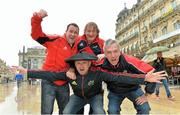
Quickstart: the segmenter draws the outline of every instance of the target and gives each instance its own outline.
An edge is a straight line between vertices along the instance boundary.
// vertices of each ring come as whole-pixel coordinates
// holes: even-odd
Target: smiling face
[[[80,61],[75,61],[75,66],[80,75],[86,75],[87,74],[89,69],[91,65],[91,61],[82,60]]]
[[[98,35],[99,34],[99,30],[97,24],[93,22],[90,22],[85,26],[84,33],[86,37],[87,41],[91,43]]]
[[[79,33],[79,29],[78,26],[71,24],[67,27],[67,29],[65,34],[66,36],[66,38],[69,44],[71,45],[75,43],[75,38],[78,37]]]

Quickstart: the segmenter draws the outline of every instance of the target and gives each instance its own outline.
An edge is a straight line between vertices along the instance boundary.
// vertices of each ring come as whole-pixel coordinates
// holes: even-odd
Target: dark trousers
[[[111,114],[120,114],[121,109],[120,107],[124,99],[127,98],[132,102],[133,102],[134,107],[136,110],[138,115],[139,114],[149,114],[150,108],[149,103],[147,102],[143,103],[145,104],[139,105],[136,103],[136,99],[141,96],[145,94],[144,93],[142,89],[140,88],[139,88],[136,90],[125,93],[118,93],[120,94],[114,93],[110,91],[108,95],[109,102],[108,107],[108,113]]]
[[[78,111],[77,114],[84,114],[84,107]],[[90,107],[89,114],[92,114],[93,112],[93,110],[91,106]]]
[[[49,82],[45,80],[42,80],[41,87],[42,85],[41,92],[41,114],[52,114],[53,112],[54,107],[54,103],[55,99],[56,99],[59,111],[59,114],[62,114],[65,107],[69,100],[70,93],[69,90],[69,86],[70,85],[66,84],[62,86],[57,86],[52,83]]]

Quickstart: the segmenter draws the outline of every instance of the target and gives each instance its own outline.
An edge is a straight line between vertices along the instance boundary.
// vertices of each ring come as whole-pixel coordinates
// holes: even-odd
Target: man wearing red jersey
[[[31,24],[32,28],[31,35],[33,39],[45,47],[46,47],[47,55],[42,69],[47,71],[58,72],[68,68],[68,66],[65,62],[64,60],[75,54],[77,52],[76,49],[77,49],[75,45],[74,46],[75,40],[75,39],[79,34],[79,29],[78,25],[74,23],[70,23],[67,27],[65,34],[63,36],[55,35],[49,35],[45,34],[42,30],[41,24],[43,19],[47,16],[48,16],[46,11],[44,10],[40,10],[39,12],[35,12],[32,17],[31,20]],[[60,80],[53,82],[53,83],[46,80],[42,80],[41,100],[41,114],[52,114],[55,98],[57,102],[59,110],[59,114],[62,114],[63,110],[68,102],[69,98],[69,87],[67,83],[67,81]]]

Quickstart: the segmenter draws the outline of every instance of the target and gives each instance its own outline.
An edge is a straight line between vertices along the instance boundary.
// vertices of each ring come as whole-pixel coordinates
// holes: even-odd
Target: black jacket
[[[117,65],[115,66],[111,65],[109,61],[105,58],[103,63],[101,65],[100,64],[101,68],[108,70],[106,71],[115,72],[122,72],[136,74],[144,74],[153,69],[153,67],[134,57],[129,56],[124,54],[121,54],[119,58],[119,61]],[[111,91],[115,93],[124,93],[135,90],[138,88],[140,88],[140,85],[138,84],[129,84],[125,83],[125,82],[120,84],[116,82],[106,82],[107,84],[107,88]],[[152,94],[154,92],[156,85],[155,83],[149,83],[147,82],[145,89],[146,92],[150,94]]]
[[[155,61],[154,59],[153,67],[154,67],[156,71],[161,71],[166,70],[166,64],[164,60],[164,58],[159,59],[159,63],[158,61],[158,57]]]
[[[153,66],[155,68],[155,72],[162,71],[166,71],[166,63],[163,57],[161,59],[160,58],[158,63],[158,57],[155,61],[154,59]],[[167,80],[168,80],[168,76],[165,76]]]
[[[92,97],[96,95],[101,93],[102,91],[102,81],[110,82],[114,82],[118,84],[124,83],[135,84],[144,84],[144,74],[140,75],[139,74],[139,78],[133,78],[125,76],[123,78],[122,76],[118,74],[114,75],[104,72],[103,72],[99,70],[89,70],[88,74],[85,76],[81,76],[81,75],[77,73],[76,76],[76,80],[69,79],[66,75],[65,72],[59,72],[59,73],[44,71],[28,71],[28,77],[31,78],[44,79],[54,82],[52,81],[61,80],[67,80],[70,84],[72,87],[74,94],[82,98],[83,98],[87,99]],[[132,75],[127,75],[130,76]]]

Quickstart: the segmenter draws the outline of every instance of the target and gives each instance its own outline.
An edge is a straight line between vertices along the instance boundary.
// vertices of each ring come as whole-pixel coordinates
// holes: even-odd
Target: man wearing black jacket
[[[27,76],[30,78],[44,79],[48,80],[52,82],[58,80],[67,80],[70,84],[72,87],[74,94],[72,95],[71,96],[69,101],[65,108],[63,113],[66,114],[74,114],[76,113],[87,104],[90,104],[93,110],[93,114],[105,114],[103,107],[102,85],[102,81],[105,81],[119,83],[139,84],[143,84],[146,82],[159,82],[159,81],[164,78],[160,76],[164,76],[163,72],[161,72],[155,73],[151,72],[148,74],[141,74],[135,75],[137,74],[118,73],[114,73],[114,75],[106,72],[103,70],[96,68],[92,68],[91,65],[91,60],[96,60],[97,58],[96,56],[85,53],[80,53],[67,59],[66,62],[76,67],[75,68],[76,79],[71,79],[67,77],[65,72],[59,72],[59,73],[44,71],[33,71],[31,70],[27,71],[27,69],[22,68],[18,68],[18,70],[22,73],[27,73]],[[131,77],[133,76],[134,78]]]
[[[162,52],[160,51],[158,52],[157,53],[157,59],[154,60],[153,67],[154,67],[156,72],[161,71],[166,71],[166,64],[165,60],[162,56]],[[165,88],[166,94],[168,99],[174,99],[174,96],[172,96],[169,88],[168,79],[166,75],[166,79],[163,79],[162,82]],[[159,98],[159,91],[160,85],[158,82],[156,85],[156,92],[155,93],[157,97],[158,100]]]
[[[121,83],[121,84],[113,82],[105,82],[107,83],[107,87],[109,91],[108,97],[109,101],[108,108],[108,113],[111,114],[119,114],[121,110],[121,107],[120,107],[124,99],[127,98],[131,101],[132,101],[135,109],[136,109],[138,115],[139,114],[149,114],[150,108],[149,103],[148,105],[147,99],[144,93],[139,84],[133,84]],[[106,57],[100,64],[101,67],[111,72],[120,72],[136,74],[145,74],[152,70],[154,70],[154,68],[148,64],[147,64],[136,58],[131,56],[126,55],[120,52],[120,47],[118,43],[114,40],[110,39],[106,41],[105,40],[104,51]],[[151,94],[154,92],[156,84],[154,83],[148,83],[148,81],[145,88],[146,94]]]

